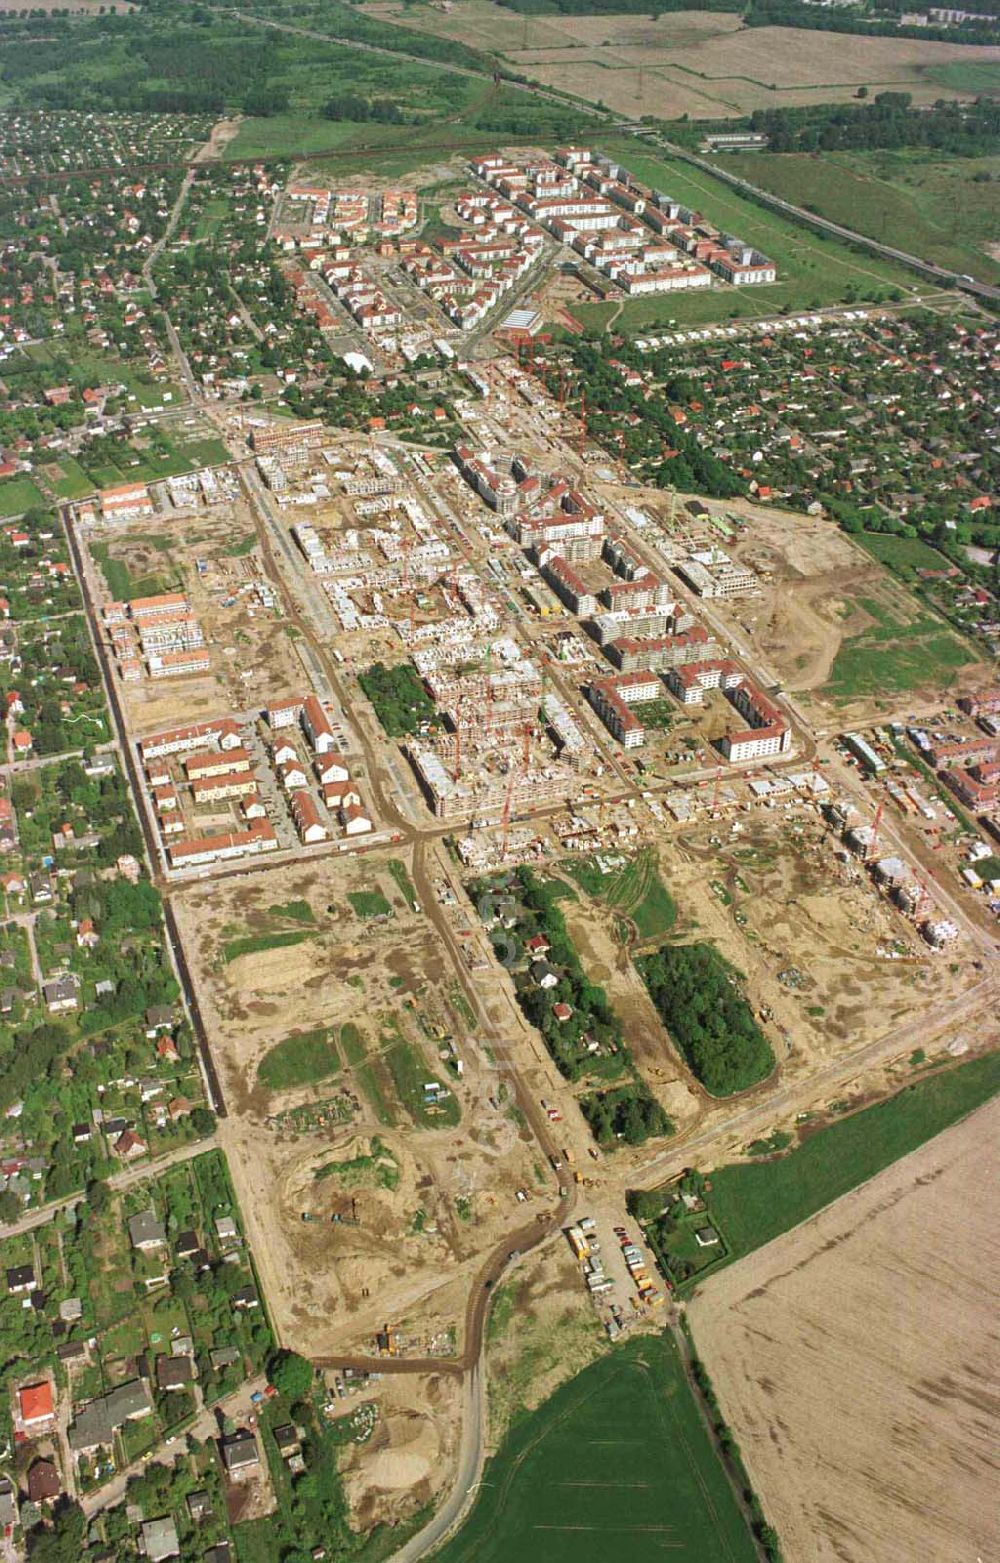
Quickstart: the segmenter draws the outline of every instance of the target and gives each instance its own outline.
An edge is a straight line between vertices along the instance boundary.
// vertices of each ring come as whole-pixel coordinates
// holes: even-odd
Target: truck
[[[575,1256],[579,1261],[586,1258],[589,1250],[585,1236],[579,1226],[570,1226],[566,1231],[566,1235]]]
[[[572,1149],[568,1147],[564,1147],[562,1153],[564,1159],[567,1165],[571,1167],[575,1165],[575,1157]]]

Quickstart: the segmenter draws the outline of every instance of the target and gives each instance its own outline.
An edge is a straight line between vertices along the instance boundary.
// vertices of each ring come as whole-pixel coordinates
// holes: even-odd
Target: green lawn
[[[757,1554],[726,1475],[715,1454],[689,1388],[672,1337],[665,1335],[631,1341],[570,1380],[536,1411],[518,1422],[487,1466],[479,1499],[458,1537],[435,1555],[436,1563],[612,1563],[648,1563],[667,1558],[682,1563],[752,1563]]]
[[[46,508],[46,502],[41,492],[32,480],[24,475],[0,480],[0,517],[16,517],[35,507]]]
[[[995,1053],[914,1083],[892,1098],[811,1134],[795,1152],[771,1162],[724,1166],[712,1171],[709,1216],[716,1216],[729,1244],[730,1260],[749,1253],[803,1221],[921,1145],[991,1098],[1000,1088],[1000,1054]]]
[[[882,242],[990,283],[1000,280],[1000,265],[989,257],[983,246],[1000,231],[1000,158],[945,157],[914,150],[855,153],[800,153],[727,155],[725,167],[788,200]],[[977,70],[959,63],[941,70]]]
[[[270,1049],[260,1065],[257,1078],[269,1090],[289,1089],[323,1081],[338,1071],[340,1062],[336,1048],[327,1029],[290,1035]]]
[[[932,547],[920,539],[877,533],[864,533],[855,535],[854,540],[881,563],[898,573],[905,574],[920,569],[936,570],[948,567],[950,561]]]

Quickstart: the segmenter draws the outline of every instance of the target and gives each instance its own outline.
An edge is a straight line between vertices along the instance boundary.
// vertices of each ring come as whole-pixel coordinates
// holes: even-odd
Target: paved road
[[[171,1168],[193,1159],[218,1146],[215,1134],[177,1148],[163,1156],[136,1164],[111,1175],[107,1181],[109,1187],[121,1193],[152,1178],[158,1177]],[[57,1214],[87,1201],[84,1193],[76,1193],[61,1200],[50,1202],[27,1213],[16,1222],[0,1227],[0,1241],[29,1232],[47,1224]]]
[[[485,1396],[481,1368],[477,1364],[468,1375],[465,1387],[462,1428],[455,1479],[450,1493],[428,1524],[393,1556],[392,1563],[415,1563],[433,1553],[465,1516],[474,1503],[485,1458]]]

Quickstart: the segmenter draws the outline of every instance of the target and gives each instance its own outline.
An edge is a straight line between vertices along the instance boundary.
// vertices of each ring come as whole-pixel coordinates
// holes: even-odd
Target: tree
[[[85,1528],[85,1517],[80,1507],[65,1497],[58,1501],[53,1511],[51,1529],[37,1529],[31,1532],[28,1544],[28,1555],[33,1563],[78,1563],[83,1551]]]
[[[313,1368],[307,1359],[291,1351],[279,1350],[272,1355],[268,1362],[268,1373],[270,1381],[282,1396],[290,1402],[303,1399],[308,1393],[312,1385],[313,1377]]]
[[[190,1115],[191,1124],[197,1136],[203,1138],[210,1136],[214,1131],[216,1122],[214,1114],[206,1107],[199,1105],[194,1108]]]
[[[92,1179],[86,1186],[86,1198],[89,1208],[97,1215],[105,1214],[111,1203],[111,1193],[106,1182],[98,1179]]]
[[[17,1220],[21,1213],[21,1206],[16,1196],[10,1190],[4,1190],[0,1195],[0,1221],[8,1224]]]

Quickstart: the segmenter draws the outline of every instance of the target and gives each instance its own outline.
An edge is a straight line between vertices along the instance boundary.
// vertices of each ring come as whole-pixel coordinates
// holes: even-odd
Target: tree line
[[[771,152],[798,152],[887,149],[921,147],[959,155],[974,156],[991,154],[1000,142],[1000,102],[983,97],[968,105],[940,100],[929,109],[914,109],[910,93],[888,91],[877,94],[872,102],[755,111],[749,119],[750,130],[768,135]]]

